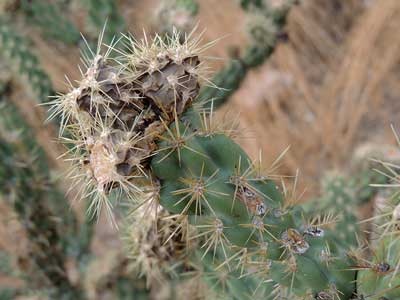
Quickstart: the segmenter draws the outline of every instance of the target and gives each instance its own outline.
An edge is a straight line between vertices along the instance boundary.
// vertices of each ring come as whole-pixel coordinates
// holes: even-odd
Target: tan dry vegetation
[[[270,62],[249,76],[246,81],[225,109],[241,112],[240,120],[242,128],[256,138],[241,141],[242,145],[255,157],[261,147],[266,166],[270,163],[290,144],[291,148],[282,163],[284,174],[294,174],[300,169],[302,186],[307,188],[312,195],[318,190],[320,176],[327,170],[334,168],[344,170],[351,161],[353,151],[361,142],[372,141],[378,143],[388,143],[394,139],[389,124],[396,121],[396,113],[399,109],[396,99],[400,91],[395,86],[398,81],[398,70],[400,37],[396,34],[399,24],[400,2],[395,0],[377,1],[366,9],[361,1],[337,1],[327,2],[311,0],[292,10],[288,23],[289,42],[279,46]],[[340,6],[330,5],[335,2]]]

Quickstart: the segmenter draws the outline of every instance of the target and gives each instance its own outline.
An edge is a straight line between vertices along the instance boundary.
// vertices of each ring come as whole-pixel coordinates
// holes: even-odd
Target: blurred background
[[[384,152],[385,156],[395,160],[398,156],[395,137],[391,127],[398,128],[400,85],[400,0],[302,0],[290,9],[284,26],[276,31],[277,38],[274,52],[258,66],[250,69],[216,111],[218,120],[239,120],[237,142],[256,160],[261,152],[266,171],[288,146],[291,146],[280,161],[278,173],[282,175],[299,174],[298,188],[304,201],[319,194],[322,176],[328,171],[349,172],[373,152]],[[214,46],[207,49],[206,55],[210,57],[210,66],[215,74],[233,61],[237,60],[254,41],[251,31],[258,19],[257,12],[242,7],[240,1],[230,0],[165,1],[155,0],[0,0],[0,86],[1,102],[7,102],[16,109],[41,148],[48,162],[50,174],[61,191],[66,191],[70,183],[65,179],[59,180],[66,168],[65,162],[57,158],[65,151],[56,141],[57,127],[47,121],[47,107],[38,105],[47,101],[49,95],[68,91],[65,76],[72,82],[80,78],[80,51],[86,47],[81,32],[89,45],[96,45],[97,38],[107,20],[104,40],[109,42],[115,32],[130,32],[139,40],[143,35],[143,31],[150,35],[159,32],[169,32],[173,26],[189,33],[197,24],[199,33],[204,30],[203,43],[217,40]],[[7,202],[0,201],[0,253],[21,253],[27,255],[24,228],[17,220]],[[113,257],[110,253],[121,244],[117,233],[102,219],[96,224],[94,238],[90,246],[98,257]],[[10,277],[10,270],[0,269],[0,285],[17,289],[24,285],[23,281]],[[288,4],[283,0],[264,0],[273,8]],[[84,217],[79,205],[72,206],[80,220]],[[102,274],[106,266],[102,265],[94,273]],[[14,263],[24,264],[20,260],[10,262],[12,271]]]

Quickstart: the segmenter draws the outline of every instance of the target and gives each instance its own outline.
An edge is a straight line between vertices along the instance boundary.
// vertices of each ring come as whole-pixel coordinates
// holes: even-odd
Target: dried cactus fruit
[[[96,194],[90,209],[97,214],[104,202],[111,211],[111,203],[106,200],[110,190],[118,189],[134,200],[142,195],[146,188],[142,187],[145,180],[151,185],[148,169],[150,158],[158,149],[156,141],[161,138],[162,133],[169,130],[168,126],[180,116],[198,95],[200,81],[203,75],[199,59],[202,49],[198,47],[199,39],[189,40],[183,44],[179,43],[180,35],[177,33],[165,40],[157,36],[149,43],[147,37],[139,43],[131,37],[126,38],[127,47],[118,62],[110,58],[110,50],[103,56],[99,52],[93,53],[93,60],[87,62],[87,69],[78,87],[72,87],[68,94],[59,96],[52,102],[51,117],[61,116],[61,135],[66,127],[72,137],[65,142],[74,144],[72,150],[75,169],[81,175],[77,175],[79,181],[86,177],[87,181],[84,185],[85,193]],[[182,144],[182,136],[175,140],[176,145]],[[135,185],[134,181],[140,181],[141,185]]]
[[[129,260],[129,268],[139,271],[140,275],[145,277],[148,286],[166,285],[175,276],[171,276],[181,268],[191,268],[187,264],[187,255],[190,251],[187,239],[190,233],[185,231],[193,229],[187,226],[186,230],[178,227],[177,216],[171,215],[164,209],[153,202],[149,202],[135,210],[125,221],[125,225],[122,234],[122,239],[124,243],[125,252]]]

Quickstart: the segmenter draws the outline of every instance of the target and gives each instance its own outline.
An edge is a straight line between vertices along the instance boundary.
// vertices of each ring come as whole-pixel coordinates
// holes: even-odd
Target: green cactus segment
[[[17,297],[21,295],[21,292],[18,290],[20,289],[10,288],[5,287],[0,289],[0,299],[5,300],[12,300],[17,299]]]
[[[282,8],[274,10],[265,6],[262,1],[254,0],[256,1],[241,1],[241,7],[246,11],[251,13],[251,20],[256,19],[256,22],[251,22],[249,28],[249,32],[251,43],[247,48],[243,57],[233,59],[220,71],[212,79],[213,85],[205,87],[201,90],[199,97],[200,101],[208,101],[213,98],[215,108],[220,106],[239,88],[247,73],[253,68],[260,66],[273,52],[277,43],[277,36],[283,28],[286,22],[286,18],[290,5],[285,5]]]
[[[216,107],[220,106],[238,89],[241,83],[244,79],[248,71],[245,65],[242,60],[238,60],[232,59],[225,67],[216,74],[212,80],[214,86],[209,86],[202,88],[201,92],[199,96],[199,100],[204,102],[212,99]]]
[[[370,249],[370,258],[360,260],[356,266],[359,269],[357,281],[358,289],[358,294],[366,299],[379,300],[391,300],[400,298],[400,240],[399,236],[400,222],[400,198],[398,193],[389,197],[378,200],[376,204],[377,208],[374,220],[373,234]]]
[[[80,40],[80,32],[72,22],[68,20],[62,12],[63,8],[56,4],[49,1],[33,1],[23,0],[21,3],[21,8],[25,14],[28,22],[38,26],[46,37],[57,40],[67,44],[77,44]]]
[[[159,152],[153,157],[151,165],[154,174],[160,182],[160,204],[171,212],[177,214],[187,214],[191,224],[198,228],[199,235],[205,237],[201,247],[204,257],[210,254],[220,265],[229,264],[230,257],[235,256],[239,257],[243,253],[255,253],[247,256],[248,260],[263,259],[264,273],[268,273],[267,277],[290,290],[293,295],[303,296],[309,293],[329,293],[342,299],[348,299],[354,291],[355,272],[348,270],[351,263],[346,257],[342,244],[329,230],[324,234],[322,230],[311,224],[302,224],[302,211],[297,207],[285,207],[283,198],[277,186],[270,180],[260,175],[243,150],[229,138],[222,134],[205,134],[200,130],[191,130],[190,125],[174,124],[170,126],[170,131],[159,144]],[[254,265],[247,263],[241,263],[244,268],[254,269]],[[180,139],[170,137],[179,135]],[[176,132],[185,132],[184,136]]]
[[[247,10],[253,9],[256,8],[260,9],[264,7],[264,1],[262,0],[240,0],[239,2],[242,9]]]
[[[235,270],[226,266],[220,268],[216,262],[215,257],[209,253],[204,256],[204,250],[200,249],[196,254],[197,264],[202,266],[203,280],[213,289],[208,299],[223,300],[253,300],[255,299],[272,300],[276,299],[276,294],[273,292],[276,285],[275,281],[270,280],[263,282],[257,277],[257,274],[247,274],[245,275],[239,271]],[[218,267],[218,272],[214,271]]]
[[[14,69],[14,70],[17,75],[25,80],[29,88],[33,91],[39,102],[43,103],[47,101],[52,92],[52,85],[50,80],[46,73],[43,71],[37,58],[30,50],[29,44],[27,43],[26,39],[16,33],[14,28],[9,25],[9,21],[0,17],[0,54],[9,67]]]
[[[180,42],[184,43],[185,35],[189,36],[196,26],[196,22],[195,18],[199,11],[199,4],[194,0],[161,0],[158,7],[155,11],[155,18],[157,26],[157,30],[159,34],[175,35],[176,31],[183,33],[181,37]]]
[[[216,135],[212,137],[198,136],[193,135],[185,141],[184,147],[173,152],[167,157],[168,151],[162,151],[154,157],[152,166],[156,176],[161,180],[163,188],[161,190],[161,204],[170,211],[176,213],[186,213],[202,216],[206,215],[219,220],[227,227],[224,232],[228,239],[242,247],[251,244],[252,228],[252,218],[248,208],[243,202],[241,193],[245,192],[252,196],[256,190],[259,194],[265,194],[265,200],[255,199],[251,209],[263,211],[268,207],[272,209],[277,209],[281,206],[282,198],[280,194],[276,192],[274,184],[269,181],[264,184],[260,184],[258,179],[254,178],[247,182],[247,187],[234,183],[251,167],[247,156],[239,146],[223,135]],[[159,144],[161,148],[171,149],[169,142]],[[236,201],[231,201],[236,193]],[[244,176],[242,181],[247,181]]]
[[[316,295],[320,293],[328,293],[334,299],[347,299],[354,292],[355,286],[354,282],[355,276],[355,272],[348,270],[351,263],[341,252],[341,249],[336,248],[337,241],[327,234],[326,237],[307,239],[310,248],[304,254],[295,256],[295,261],[273,261],[271,267],[270,275],[273,280],[282,284],[285,286],[292,287],[292,291],[295,295],[300,296],[310,293]]]
[[[61,225],[57,216],[65,217],[64,222],[69,224],[71,218],[65,203],[57,201],[65,201],[56,190],[52,189],[48,176],[48,170],[40,151],[33,152],[35,148],[33,139],[26,132],[10,127],[22,123],[15,110],[9,106],[1,106],[0,113],[0,192],[13,207],[20,221],[26,230],[31,247],[30,257],[55,292],[56,298],[67,297],[61,299],[78,299],[80,292],[72,286],[67,276],[67,272],[65,268],[66,254],[66,241],[63,237],[70,236],[69,232]],[[54,213],[51,207],[55,206],[59,208],[64,207],[64,215],[59,215],[59,210]],[[62,229],[63,238],[60,233]]]
[[[400,238],[394,234],[381,239],[373,253],[373,258],[371,262],[368,262],[358,268],[362,269],[358,273],[357,281],[358,289],[357,291],[359,296],[363,299],[380,300],[391,300],[400,299]]]
[[[343,246],[349,249],[351,246],[358,247],[357,243],[356,236],[362,234],[358,225],[358,219],[355,214],[359,203],[357,189],[352,179],[341,175],[333,174],[325,176],[322,183],[322,196],[307,203],[302,206],[307,215],[321,215],[321,218],[326,220],[326,222],[334,221],[334,231],[337,232],[338,240]]]

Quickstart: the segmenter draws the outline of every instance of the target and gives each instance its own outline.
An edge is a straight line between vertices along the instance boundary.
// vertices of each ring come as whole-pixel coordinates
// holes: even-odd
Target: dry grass
[[[345,170],[351,159],[353,150],[361,143],[367,141],[386,143],[391,142],[390,122],[394,120],[399,107],[394,100],[400,91],[392,90],[397,79],[395,71],[400,57],[400,38],[396,33],[396,29],[399,25],[400,2],[393,0],[376,3],[365,9],[361,1],[338,1],[326,2],[308,0],[300,7],[293,10],[289,19],[288,30],[291,42],[280,45],[271,61],[261,69],[251,75],[226,109],[241,112],[241,125],[257,139],[241,141],[243,145],[255,158],[260,147],[263,151],[266,164],[271,163],[289,144],[291,148],[283,163],[283,172],[295,175],[296,170],[300,168],[303,185],[312,195],[318,190],[320,177],[326,170],[337,168]],[[326,6],[335,2],[341,3],[341,6]]]

